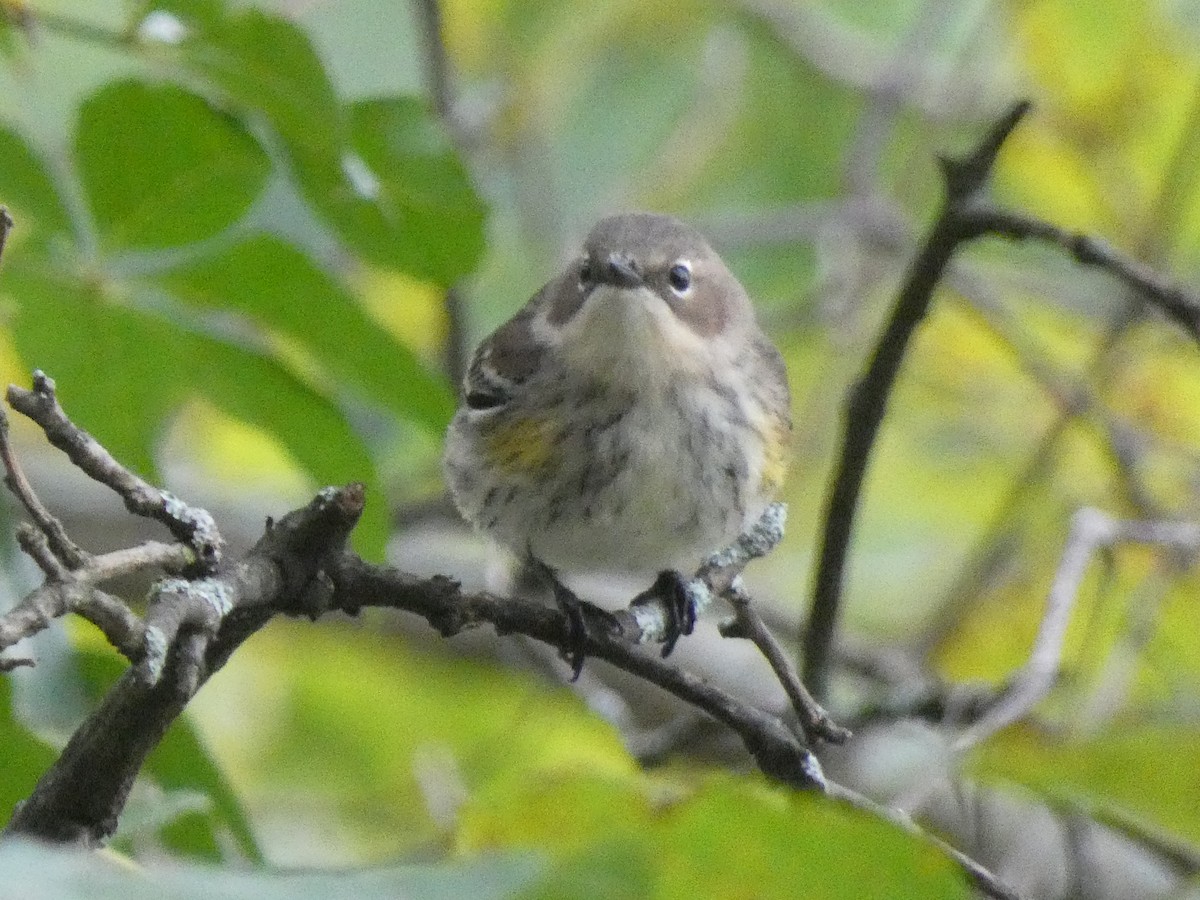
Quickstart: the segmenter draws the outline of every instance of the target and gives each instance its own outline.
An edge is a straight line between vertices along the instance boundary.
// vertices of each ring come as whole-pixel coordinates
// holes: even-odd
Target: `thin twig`
[[[1085,380],[1059,371],[1044,352],[1040,352],[1024,336],[991,288],[978,273],[962,265],[951,266],[947,283],[969,300],[971,307],[989,329],[996,333],[1021,367],[1034,379],[1062,413],[1072,416],[1086,414],[1096,425],[1104,439],[1105,448],[1120,476],[1125,498],[1142,518],[1156,518],[1162,514],[1141,476],[1142,454],[1137,452],[1138,447],[1148,441],[1149,437],[1115,415]]]
[[[1041,485],[1076,411],[1066,407],[1042,436],[1023,471],[1013,482],[1014,488],[980,541],[976,545],[940,613],[936,624],[927,630],[922,645],[927,649],[936,645],[953,625],[968,587],[979,583],[982,577],[998,568],[1007,549],[1015,543],[1015,529],[1011,524],[1013,511],[1027,494]],[[1187,121],[1171,154],[1148,215],[1144,217],[1149,226],[1136,240],[1135,247],[1142,256],[1154,257],[1156,248],[1164,244],[1163,236],[1172,233],[1170,223],[1173,211],[1177,219],[1181,207],[1177,198],[1190,195],[1200,172],[1194,164],[1200,142],[1200,94],[1196,95],[1187,117]],[[1139,313],[1150,296],[1134,292],[1117,310],[1106,317],[1098,346],[1081,368],[1088,380],[1099,382],[1097,389],[1101,393],[1110,379],[1112,358],[1123,337],[1140,317]],[[1171,285],[1160,275],[1145,280],[1150,286],[1157,282],[1170,293]],[[1073,240],[1054,240],[1050,242],[1069,247]],[[1122,279],[1126,285],[1137,287],[1136,281]],[[1142,510],[1142,515],[1151,515],[1150,511]]]
[[[421,24],[426,87],[432,97],[434,108],[453,141],[461,144],[462,132],[454,104],[451,63],[445,47],[442,14],[439,0],[419,0],[416,5]],[[452,285],[445,292],[443,302],[447,324],[443,354],[443,368],[454,386],[461,384],[469,363],[469,341],[463,292],[460,286]]]
[[[44,534],[26,522],[16,530],[20,545],[38,564],[47,576],[47,583],[31,592],[12,608],[0,616],[0,651],[47,628],[53,620],[69,613],[76,614],[97,626],[116,649],[132,661],[142,660],[146,628],[138,617],[120,600],[98,589],[96,585],[148,569],[160,569],[170,572],[184,571],[195,561],[191,547],[150,541],[138,546],[91,557],[83,567],[72,571],[66,569],[50,551]]]
[[[767,660],[788,697],[807,740],[811,745],[820,739],[837,744],[844,743],[851,735],[850,731],[837,724],[805,688],[788,653],[784,651],[762,618],[748,594],[736,583],[726,594],[734,610],[735,618],[721,627],[722,636],[744,638],[753,642]]]
[[[53,552],[44,533],[28,522],[22,522],[17,526],[16,535],[18,546],[28,555],[50,580],[61,581],[70,577],[70,572]]]
[[[169,573],[182,573],[195,564],[195,553],[190,546],[184,544],[147,541],[136,546],[112,551],[92,557],[86,571],[77,576],[91,583],[102,584],[111,580],[151,569],[159,569]]]
[[[805,646],[805,681],[818,699],[826,694],[831,646],[839,612],[845,565],[859,495],[872,448],[886,408],[887,401],[911,335],[925,315],[934,290],[958,246],[986,235],[1043,241],[1066,250],[1080,264],[1104,269],[1130,287],[1143,301],[1158,308],[1200,342],[1200,298],[1140,262],[1124,256],[1101,240],[1021,214],[1002,210],[984,200],[982,194],[999,148],[1029,107],[1026,102],[1015,105],[967,159],[942,161],[947,191],[942,211],[912,264],[888,325],[880,338],[865,375],[853,388],[847,410],[839,465],[827,501],[821,549]]]
[[[1084,508],[1075,513],[1060,562],[1047,597],[1046,608],[1030,657],[1002,696],[982,717],[960,735],[954,744],[956,751],[968,749],[1027,714],[1050,690],[1059,671],[1068,623],[1090,560],[1098,548],[1121,542],[1159,544],[1193,552],[1200,548],[1200,526],[1186,522],[1148,521],[1121,521],[1093,508]]]
[[[150,568],[164,568],[171,570],[194,558],[190,549],[181,545],[166,545],[155,542],[90,558],[83,568],[72,571],[66,569],[50,550],[45,535],[28,523],[22,523],[17,530],[18,543],[38,564],[48,577],[46,583],[28,594],[0,618],[0,651],[48,627],[51,621],[69,613],[77,615],[98,627],[114,647],[133,662],[142,658],[145,629],[140,619],[122,601],[96,588],[97,584]]]
[[[154,519],[164,524],[176,538],[192,547],[196,554],[198,566],[205,572],[212,572],[219,561],[224,542],[210,514],[205,510],[188,506],[170,493],[156,488],[134,474],[115,460],[91,435],[70,421],[58,403],[54,381],[39,370],[34,370],[32,391],[10,384],[7,394],[9,405],[38,424],[50,442],[65,453],[76,467],[93,479],[105,485],[121,496],[127,509],[136,515]]]
[[[768,505],[756,523],[743,532],[731,546],[707,558],[684,587],[696,615],[700,615],[719,597],[725,596],[735,584],[748,563],[771,552],[783,537],[787,512],[786,504],[776,502]],[[621,634],[635,643],[664,642],[670,639],[673,599],[652,589],[639,595],[626,609],[613,613]]]
[[[66,583],[59,588],[66,596],[68,606],[71,612],[87,620],[99,629],[111,645],[129,660],[136,663],[143,658],[144,650],[145,627],[142,621],[123,601],[91,585],[75,583]]]
[[[0,406],[0,460],[5,470],[4,483],[18,499],[29,514],[37,528],[46,537],[50,551],[69,569],[76,569],[87,563],[88,554],[71,540],[61,522],[49,512],[33,489],[15,455],[9,437],[9,424],[7,415]]]
[[[99,590],[92,584],[73,578],[60,581],[52,580],[26,595],[22,600],[0,617],[0,650],[5,649],[47,628],[54,619],[73,613],[91,622],[99,628],[114,647],[129,659],[140,659],[142,654],[143,627],[139,618],[118,599]]]
[[[827,696],[832,643],[839,614],[845,566],[860,493],[875,440],[910,339],[927,312],[935,290],[956,251],[964,243],[981,236],[968,210],[985,188],[1000,147],[1030,108],[1027,100],[1014,104],[967,157],[942,160],[946,194],[943,206],[920,251],[911,264],[887,326],[881,334],[863,377],[852,388],[846,410],[840,456],[826,503],[821,549],[804,648],[804,681],[818,700]]]
[[[1127,839],[1149,849],[1178,869],[1188,878],[1196,878],[1200,873],[1200,849],[1186,839],[1156,828],[1149,822],[1138,818],[1135,814],[1123,810],[1119,807],[1101,802],[1084,805],[1080,798],[1069,797],[1063,799],[1062,803],[1074,805],[1077,813],[1088,816],[1102,826],[1112,830]]]
[[[990,234],[1016,240],[1037,240],[1063,249],[1079,264],[1104,270],[1128,287],[1140,298],[1154,306],[1186,330],[1193,339],[1200,343],[1200,297],[1141,262],[1125,256],[1107,243],[1093,236],[1077,232],[1019,213],[987,206],[982,206],[972,211],[971,218],[976,228]]]

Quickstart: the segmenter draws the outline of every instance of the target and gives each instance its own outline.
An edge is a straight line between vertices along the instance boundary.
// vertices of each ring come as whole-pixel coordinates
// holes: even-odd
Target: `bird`
[[[672,216],[632,211],[603,218],[589,231],[580,251],[511,318],[480,343],[463,378],[460,403],[448,429],[443,454],[444,479],[462,517],[548,581],[572,631],[564,656],[579,677],[586,631],[580,600],[564,583],[564,577],[594,570],[658,574],[653,591],[675,599],[662,655],[668,655],[680,635],[690,633],[696,617],[682,585],[703,559],[728,545],[760,516],[784,483],[792,434],[789,387],[783,357],[759,326],[749,294],[700,232]]]

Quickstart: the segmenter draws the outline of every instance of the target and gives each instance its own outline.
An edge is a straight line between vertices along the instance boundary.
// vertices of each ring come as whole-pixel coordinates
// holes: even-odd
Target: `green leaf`
[[[1010,727],[976,749],[971,765],[972,772],[984,777],[1001,778],[1043,791],[1051,796],[1083,798],[1090,805],[1122,811],[1171,831],[1191,842],[1200,842],[1200,818],[1197,814],[1196,760],[1200,758],[1200,733],[1187,725],[1152,727],[1131,724],[1085,740],[1061,740],[1026,727]]]
[[[185,363],[173,368],[179,358],[178,330],[164,322],[116,305],[110,294],[116,288],[98,282],[84,283],[67,277],[10,265],[5,268],[0,288],[17,301],[11,328],[15,345],[27,368],[40,368],[56,379],[60,400],[74,421],[94,435],[122,464],[152,481],[156,475],[153,452],[161,422],[173,411],[181,391],[191,380]],[[114,509],[121,502],[113,496]]]
[[[224,772],[207,750],[189,716],[185,715],[177,719],[147,759],[145,772],[166,790],[196,790],[208,798],[214,804],[210,815],[182,817],[169,827],[166,844],[179,851],[201,848],[210,858],[221,859],[220,842],[209,843],[214,824],[228,830],[242,854],[258,864],[265,862],[245,813]]]
[[[639,900],[654,896],[654,889],[659,881],[653,849],[632,837],[607,841],[602,840],[582,851],[558,862],[535,886],[521,894],[521,900],[567,900],[574,897],[583,900],[600,897],[610,900]]]
[[[472,271],[483,251],[485,210],[444,130],[424,104],[411,97],[396,96],[354,103],[350,108],[352,146],[378,183],[378,197],[374,208],[381,221],[379,230],[362,233],[355,245],[366,252],[369,246],[377,246],[377,253],[367,253],[381,263],[393,260],[414,273],[447,284]]]
[[[427,109],[415,98],[393,97],[361,102],[343,109],[307,33],[292,23],[256,10],[248,10],[196,34],[182,45],[186,63],[212,80],[243,113],[262,115],[282,140],[306,200],[352,249],[376,264],[399,269],[446,286],[471,271],[482,253],[484,210],[447,135]]]
[[[349,107],[351,142],[337,157],[293,147],[292,160],[307,200],[351,248],[378,265],[397,268],[438,284],[449,285],[472,270],[483,252],[485,211],[447,137],[430,112],[417,100],[400,96],[357,103]]]
[[[791,793],[779,788],[765,789],[746,779],[723,776],[712,780],[698,795],[667,814],[663,840],[666,888],[659,896],[684,898],[702,890],[716,896],[734,896],[749,883],[764,896],[786,897],[801,894],[808,900],[859,900],[864,897],[911,897],[965,900],[974,896],[958,867],[925,840],[906,833],[887,821],[811,795]]]
[[[114,248],[144,247],[161,248],[202,240],[221,232],[244,214],[259,194],[271,169],[267,155],[240,123],[215,109],[201,97],[169,84],[153,85],[128,79],[105,87],[82,104],[73,148],[90,207],[105,245]]]
[[[7,207],[18,228],[50,232],[70,230],[70,221],[47,170],[22,136],[6,128],[0,128],[0,193],[0,203]]]
[[[8,822],[16,804],[28,797],[39,779],[55,760],[57,754],[51,747],[36,737],[21,724],[13,714],[11,681],[28,676],[18,670],[0,677],[0,746],[3,750],[3,767],[4,777],[0,779],[0,821]],[[6,652],[6,656],[19,657],[22,651],[19,646]]]
[[[378,485],[375,468],[360,436],[353,432],[339,408],[274,361],[210,339],[196,339],[192,372],[202,387],[194,391],[210,398],[225,411],[270,433],[321,485],[343,485],[356,480]],[[369,501],[352,536],[353,546],[368,559],[381,560],[390,529],[386,505],[379,491]]]
[[[213,81],[234,105],[262,115],[291,148],[301,148],[304,153],[337,158],[344,139],[343,117],[333,87],[307,34],[292,22],[252,8],[224,18],[192,34],[182,45],[184,62]]]
[[[448,822],[431,811],[430,781],[450,786],[461,782],[470,793],[495,790],[498,784],[538,782],[565,769],[633,777],[638,770],[613,727],[589,712],[579,697],[562,686],[494,665],[462,658],[453,643],[415,633],[411,640],[397,640],[356,624],[323,621],[318,628],[298,620],[275,621],[231,660],[231,672],[207,685],[196,714],[205,733],[222,733],[225,744],[236,749],[238,780],[255,788],[250,815],[267,832],[275,833],[298,813],[312,818],[298,827],[302,834],[349,833],[356,859],[380,859],[446,843]],[[248,695],[243,686],[249,678],[260,687]],[[233,704],[239,712],[232,722],[225,712]]]
[[[625,855],[636,872],[640,860],[653,860],[656,888],[643,896],[674,898],[747,896],[776,897],[804,896],[808,900],[856,900],[863,897],[969,898],[969,886],[955,865],[932,845],[884,821],[821,798],[764,785],[759,779],[723,775],[711,777],[686,800],[665,804],[653,802],[654,793],[636,779],[619,780],[565,773],[475,796],[463,814],[460,840],[464,848],[538,847],[554,855],[560,866],[567,866],[574,884],[585,883],[583,869],[590,865],[597,883],[611,882],[613,856]],[[587,896],[586,891],[566,896]]]
[[[273,237],[263,236],[250,239],[218,254],[171,271],[162,281],[177,298],[204,309],[242,311],[262,327],[276,330],[300,342],[335,378],[361,388],[370,399],[437,434],[444,429],[453,411],[453,396],[442,379],[430,373],[411,351],[372,321],[348,291],[313,263],[307,255]]]
[[[167,896],[173,900],[312,900],[347,897],[359,900],[390,900],[407,897],[440,900],[470,896],[474,900],[501,900],[512,897],[536,878],[545,865],[531,854],[495,855],[486,859],[440,864],[404,864],[354,871],[320,872],[278,872],[242,871],[204,866],[145,867],[132,871],[102,854],[51,847],[28,842],[8,841],[0,844],[0,871],[4,871],[5,896],[52,897],[68,900],[158,900]]]
[[[56,378],[63,404],[75,421],[96,436],[118,460],[148,478],[154,475],[153,451],[163,422],[189,397],[206,397],[228,412],[276,437],[297,462],[324,485],[376,480],[373,464],[360,437],[349,426],[339,408],[328,398],[306,384],[272,358],[181,327],[151,311],[126,305],[128,297],[138,286],[109,282],[80,283],[64,276],[56,278],[11,267],[0,285],[18,300],[12,331],[19,352],[28,365],[40,367]],[[385,503],[370,501],[354,534],[355,546],[365,555],[380,559],[388,531]]]

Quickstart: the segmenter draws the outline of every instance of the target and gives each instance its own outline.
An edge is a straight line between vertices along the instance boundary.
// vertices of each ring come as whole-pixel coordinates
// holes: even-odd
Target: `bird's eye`
[[[679,294],[683,294],[687,292],[691,284],[691,271],[687,265],[682,263],[677,263],[671,267],[668,273],[668,280],[670,285],[675,292]]]
[[[579,278],[582,285],[587,286],[593,283],[595,279],[595,268],[590,258],[586,258],[581,265],[579,273]]]

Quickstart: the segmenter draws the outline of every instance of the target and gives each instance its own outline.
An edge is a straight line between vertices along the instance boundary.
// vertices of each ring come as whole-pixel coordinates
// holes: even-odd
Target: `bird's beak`
[[[631,257],[624,254],[613,253],[609,256],[604,265],[603,269],[602,280],[606,282],[622,288],[633,288],[644,285],[644,280]]]

